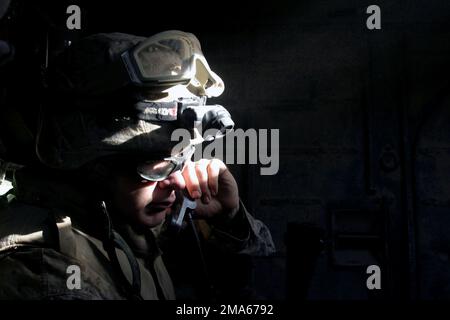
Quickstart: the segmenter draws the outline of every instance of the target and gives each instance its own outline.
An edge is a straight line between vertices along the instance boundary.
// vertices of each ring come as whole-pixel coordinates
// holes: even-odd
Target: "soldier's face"
[[[129,174],[119,173],[113,179],[112,184],[112,203],[117,212],[129,221],[129,222],[138,226],[153,227],[163,222],[165,217],[169,212],[176,198],[175,194],[175,190],[180,190],[185,188],[185,181],[180,171],[172,173],[166,180],[158,182],[154,182],[143,180]]]

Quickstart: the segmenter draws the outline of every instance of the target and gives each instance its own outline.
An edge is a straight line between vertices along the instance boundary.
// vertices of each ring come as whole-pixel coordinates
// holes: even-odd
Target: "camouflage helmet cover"
[[[97,34],[83,39],[74,44],[54,61],[49,72],[49,81],[50,93],[43,106],[39,123],[36,149],[40,161],[50,167],[64,169],[75,169],[97,158],[117,154],[137,155],[151,158],[157,155],[169,155],[177,141],[171,141],[171,133],[179,126],[174,122],[155,122],[142,120],[134,116],[129,95],[132,90],[139,90],[153,94],[150,89],[128,88],[126,82],[119,83],[111,75],[121,53],[138,44],[147,38],[121,33]]]

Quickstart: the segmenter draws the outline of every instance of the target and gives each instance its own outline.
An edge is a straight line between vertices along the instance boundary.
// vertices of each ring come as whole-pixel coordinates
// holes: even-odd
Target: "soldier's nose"
[[[182,175],[181,171],[176,171],[167,177],[166,179],[159,182],[158,185],[160,188],[165,189],[169,188],[175,190],[182,190],[186,188],[186,184],[183,176]]]

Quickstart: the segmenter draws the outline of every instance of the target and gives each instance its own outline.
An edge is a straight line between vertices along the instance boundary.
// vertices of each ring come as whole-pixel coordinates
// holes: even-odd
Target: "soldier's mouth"
[[[171,201],[164,201],[166,202],[153,203],[147,206],[146,208],[146,212],[149,214],[155,214],[171,208],[173,204],[173,202]]]

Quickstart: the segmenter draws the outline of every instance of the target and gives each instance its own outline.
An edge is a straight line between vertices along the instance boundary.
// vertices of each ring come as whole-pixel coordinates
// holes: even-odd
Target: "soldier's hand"
[[[218,159],[202,159],[196,162],[188,161],[183,169],[182,174],[185,180],[187,189],[189,194],[192,198],[196,199],[197,205],[195,212],[197,217],[210,218],[222,214],[226,215],[231,219],[239,209],[239,196],[237,184],[233,176],[224,163]]]

